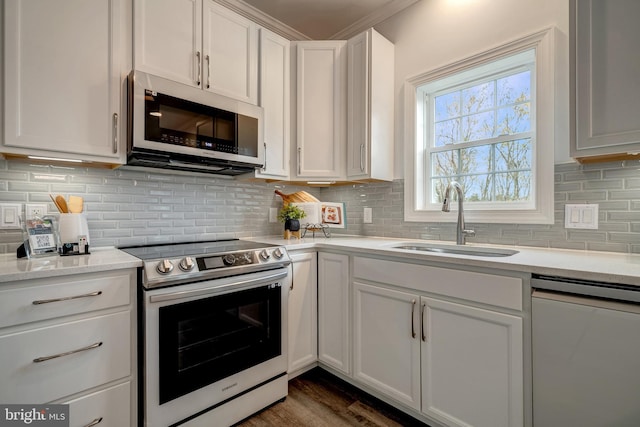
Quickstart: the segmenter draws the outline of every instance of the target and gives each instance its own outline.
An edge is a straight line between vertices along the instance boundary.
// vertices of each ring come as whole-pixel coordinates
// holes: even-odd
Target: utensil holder
[[[87,221],[84,214],[76,213],[62,213],[59,218],[58,225],[60,244],[59,255],[72,255],[89,254],[90,240]]]

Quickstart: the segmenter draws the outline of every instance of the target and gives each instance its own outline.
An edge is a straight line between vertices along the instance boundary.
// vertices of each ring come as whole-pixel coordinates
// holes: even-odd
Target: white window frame
[[[405,159],[405,196],[404,217],[405,221],[422,222],[456,222],[456,215],[441,212],[439,208],[432,205],[420,206],[424,201],[424,186],[429,180],[430,161],[424,154],[424,124],[425,116],[422,104],[418,97],[422,96],[420,87],[428,83],[454,75],[531,49],[535,50],[535,89],[535,109],[532,113],[535,118],[535,143],[532,155],[533,197],[533,206],[523,209],[521,205],[485,208],[480,203],[475,207],[470,204],[465,207],[465,218],[467,222],[517,224],[554,224],[554,154],[556,127],[556,102],[555,95],[559,74],[556,68],[559,62],[556,58],[556,29],[552,27],[519,39],[455,63],[419,75],[407,80],[404,86],[405,108],[405,139],[404,143]],[[452,204],[452,210],[458,207]]]

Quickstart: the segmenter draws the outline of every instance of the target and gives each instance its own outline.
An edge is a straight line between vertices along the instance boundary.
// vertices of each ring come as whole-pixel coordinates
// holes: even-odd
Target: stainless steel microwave
[[[128,79],[128,165],[201,172],[232,176],[252,172],[263,165],[264,156],[263,133],[263,108],[203,90],[138,71],[132,71]]]

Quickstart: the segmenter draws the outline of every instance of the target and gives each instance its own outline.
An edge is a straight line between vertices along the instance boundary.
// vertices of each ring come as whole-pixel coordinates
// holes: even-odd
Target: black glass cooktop
[[[235,239],[227,240],[204,241],[196,242],[172,243],[154,245],[148,245],[121,247],[119,249],[143,260],[148,260],[162,258],[172,258],[182,256],[198,256],[208,254],[222,254],[236,251],[249,250],[253,250],[275,246],[273,245],[257,242]]]

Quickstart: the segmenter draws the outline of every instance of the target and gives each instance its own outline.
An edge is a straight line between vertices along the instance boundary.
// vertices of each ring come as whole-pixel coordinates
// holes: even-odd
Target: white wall
[[[559,53],[564,68],[568,70],[569,1],[565,0],[422,0],[376,27],[377,30],[395,44],[395,75],[396,107],[395,130],[396,137],[395,166],[395,178],[403,178],[403,129],[404,115],[403,84],[406,79],[457,61],[551,26],[555,26],[563,36],[559,44]],[[559,137],[556,143],[556,162],[567,161],[569,140],[568,127],[568,76],[560,76],[558,98]]]

